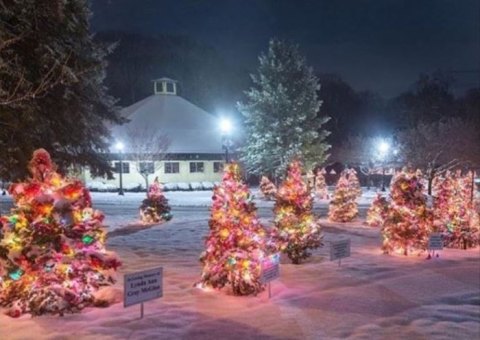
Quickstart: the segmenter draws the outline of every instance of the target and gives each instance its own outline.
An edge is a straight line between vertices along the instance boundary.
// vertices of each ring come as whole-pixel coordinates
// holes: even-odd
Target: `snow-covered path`
[[[334,339],[339,338],[372,339],[475,339],[480,337],[480,249],[462,250],[449,249],[442,251],[439,258],[428,260],[423,255],[410,257],[383,255],[380,250],[380,235],[378,230],[363,226],[359,222],[344,224],[333,224],[322,220],[326,246],[313,252],[313,257],[301,265],[294,265],[282,260],[280,279],[272,283],[272,300],[265,291],[256,297],[235,297],[223,292],[206,292],[192,286],[200,276],[199,255],[203,249],[203,238],[208,230],[208,209],[204,207],[179,207],[172,221],[159,225],[131,230],[118,223],[137,216],[138,201],[127,204],[101,202],[98,196],[93,201],[104,207],[108,220],[113,222],[107,248],[117,251],[123,262],[116,286],[104,290],[102,294],[113,298],[118,302],[107,308],[88,308],[78,314],[61,317],[44,316],[33,318],[27,315],[15,320],[0,313],[0,339],[220,339]],[[158,266],[164,266],[164,298],[145,303],[145,319],[139,319],[139,306],[124,308],[122,302],[123,274]],[[328,261],[328,241],[350,237],[352,244],[352,257],[342,261],[341,268],[334,262]]]

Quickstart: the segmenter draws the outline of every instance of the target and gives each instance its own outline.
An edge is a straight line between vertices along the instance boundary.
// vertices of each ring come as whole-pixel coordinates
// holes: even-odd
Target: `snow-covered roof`
[[[171,141],[167,153],[222,153],[222,141],[218,118],[196,106],[178,95],[170,95],[156,94],[148,97],[121,110],[121,115],[131,121],[121,126],[114,126],[111,133],[116,140],[124,140],[128,130],[141,131],[147,129],[149,131],[158,131],[167,135]],[[125,145],[125,152],[129,152],[128,145]]]

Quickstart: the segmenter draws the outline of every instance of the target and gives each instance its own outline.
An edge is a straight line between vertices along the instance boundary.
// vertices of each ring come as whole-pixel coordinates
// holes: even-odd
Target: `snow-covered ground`
[[[312,258],[300,265],[294,265],[282,260],[280,279],[272,283],[272,298],[268,299],[266,291],[255,297],[234,297],[225,292],[207,292],[193,287],[200,274],[199,255],[203,249],[203,238],[208,232],[208,209],[211,192],[168,192],[167,196],[174,207],[174,219],[164,224],[145,227],[136,224],[138,206],[144,194],[127,194],[123,197],[113,194],[93,194],[94,205],[104,210],[111,232],[107,247],[117,252],[123,261],[116,286],[105,289],[100,293],[117,301],[108,308],[88,308],[77,314],[60,317],[45,316],[33,318],[27,315],[15,320],[0,313],[0,339],[286,339],[334,339],[339,338],[372,339],[480,339],[480,249],[461,250],[447,249],[440,252],[440,257],[427,261],[425,255],[408,257],[383,255],[380,250],[380,234],[378,229],[362,226],[362,219],[352,223],[336,224],[322,220],[326,246],[314,251]],[[123,274],[158,266],[164,266],[164,298],[145,303],[145,317],[139,320],[139,306],[124,308],[122,302]],[[349,237],[352,243],[352,256],[342,261],[342,266],[328,260],[328,242]],[[258,201],[264,213],[272,202]],[[360,199],[368,202],[374,195],[365,195]],[[9,198],[1,198],[0,203],[6,206]],[[268,222],[270,217],[266,214],[261,220]]]

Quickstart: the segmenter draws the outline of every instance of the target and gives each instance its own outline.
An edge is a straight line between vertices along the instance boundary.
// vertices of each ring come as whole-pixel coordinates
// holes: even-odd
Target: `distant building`
[[[111,148],[112,167],[118,175],[120,168],[120,157],[122,157],[123,171],[122,176],[124,189],[130,189],[140,186],[145,189],[146,182],[139,171],[148,172],[150,183],[157,175],[161,183],[176,183],[211,182],[220,181],[224,158],[224,152],[222,148],[222,137],[219,128],[219,119],[177,95],[177,81],[167,78],[153,80],[154,94],[121,110],[121,115],[129,120],[127,124],[112,127],[112,135],[116,141],[121,141],[125,144],[122,154]],[[138,162],[138,150],[127,142],[134,131],[139,135],[134,138],[142,138],[143,131],[148,131],[147,135],[158,132],[167,136],[170,142],[165,157],[161,160],[147,157]],[[114,180],[92,178],[87,171],[85,182],[92,187],[101,182],[109,189],[119,187],[119,179],[117,174]]]

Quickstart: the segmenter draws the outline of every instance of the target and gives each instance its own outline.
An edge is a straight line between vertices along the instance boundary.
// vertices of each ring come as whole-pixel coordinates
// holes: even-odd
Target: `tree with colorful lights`
[[[357,176],[357,173],[355,169],[351,168],[351,169],[346,170],[350,187],[351,188],[350,190],[355,194],[356,198],[361,197],[362,193],[362,192],[359,180]]]
[[[147,198],[143,200],[142,204],[140,207],[140,213],[141,219],[143,223],[157,223],[161,221],[169,221],[172,217],[170,211],[171,209],[166,198],[163,193],[162,189],[157,177],[151,185],[147,194]]]
[[[64,178],[57,173],[48,153],[43,149],[38,149],[34,153],[29,165],[32,178],[22,183],[13,184],[9,189],[15,205],[10,215],[1,216],[0,249],[0,306],[7,307],[9,315],[16,317],[24,313],[39,315],[48,313],[62,315],[68,312],[76,312],[87,306],[103,302],[95,300],[94,294],[100,287],[114,283],[114,274],[120,263],[115,254],[106,250],[104,246],[106,234],[102,225],[104,217],[100,211],[92,209],[91,199],[88,191],[79,180]]]
[[[317,170],[315,178],[315,192],[318,198],[321,199],[327,199],[329,198],[327,185],[326,183],[325,176],[326,172],[324,168]]]
[[[347,172],[344,171],[340,176],[336,186],[333,198],[329,205],[329,211],[328,216],[330,221],[339,222],[349,222],[353,220],[358,214],[358,209],[356,200],[357,196],[356,192],[352,190],[349,180],[347,176]]]
[[[366,223],[368,226],[375,227],[379,227],[383,225],[383,215],[389,204],[386,198],[382,194],[377,194],[370,207],[367,212]]]
[[[205,241],[206,249],[201,255],[200,260],[203,266],[202,277],[198,285],[204,287],[220,288],[230,285],[234,295],[245,295],[256,294],[264,289],[264,285],[260,282],[261,268],[261,262],[267,255],[267,242],[266,233],[256,215],[256,208],[248,188],[241,180],[239,164],[231,163],[225,165],[222,183],[214,188],[209,225],[210,231]]]
[[[423,186],[420,180],[415,173],[404,171],[396,175],[390,190],[391,199],[388,207],[382,215],[384,221],[382,230],[383,240],[383,244],[382,248],[385,253],[399,252],[405,255],[413,251],[423,251],[427,249],[428,239],[431,232],[433,223],[432,214],[428,208]]]
[[[294,264],[298,264],[311,255],[307,250],[314,249],[322,245],[322,240],[321,227],[312,212],[313,204],[313,198],[308,187],[304,182],[301,174],[302,170],[300,162],[296,160],[289,164],[286,180],[281,184],[278,190],[274,210],[274,216],[275,228],[273,233],[278,241],[278,246],[281,251],[285,252]]]
[[[262,176],[261,178],[260,185],[260,189],[265,199],[270,200],[274,198],[276,194],[277,190],[276,186],[271,182],[267,176]]]
[[[471,200],[471,173],[466,176],[462,176],[459,172],[456,176],[448,173],[443,178],[438,181],[437,185],[436,198],[434,207],[435,225],[443,234],[445,245],[449,247],[461,248],[465,249],[477,246],[480,240],[478,215]]]

